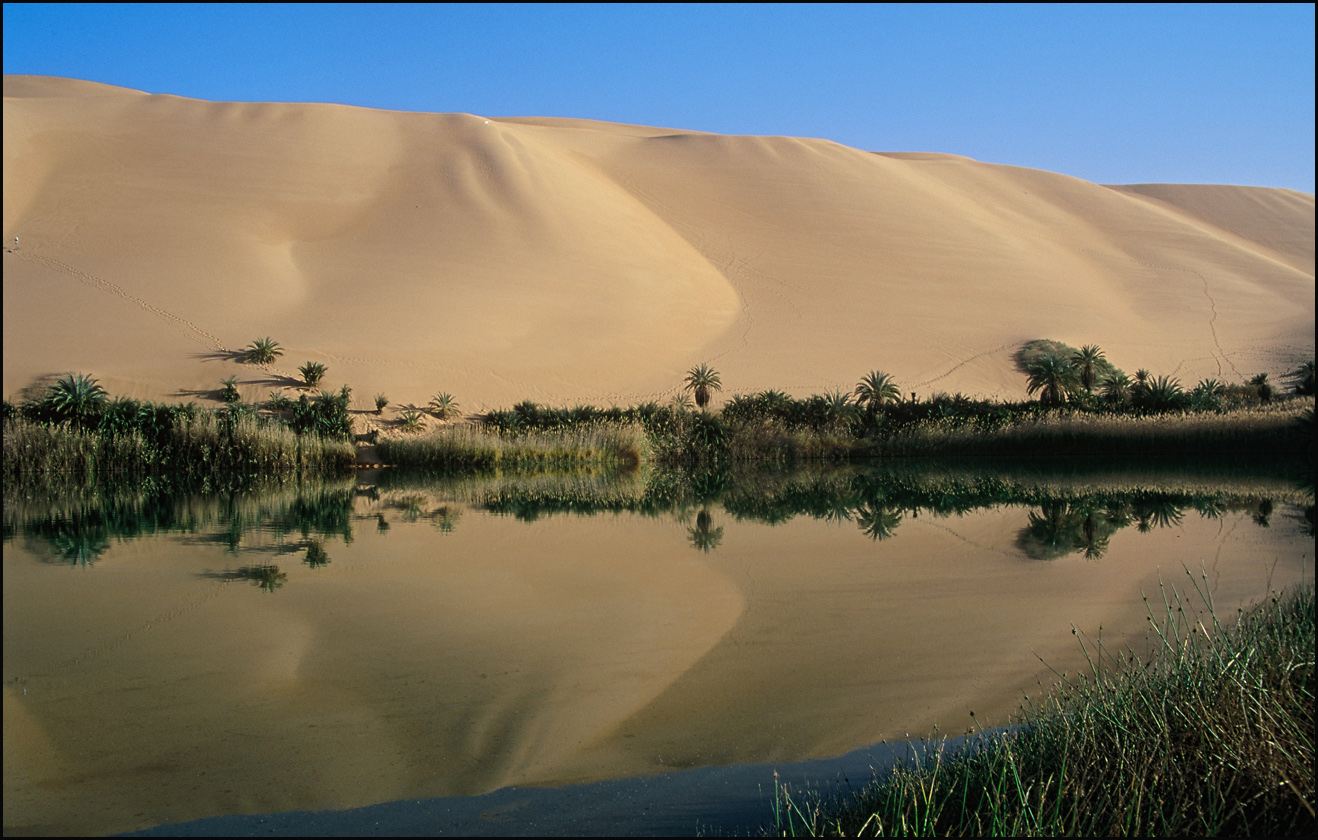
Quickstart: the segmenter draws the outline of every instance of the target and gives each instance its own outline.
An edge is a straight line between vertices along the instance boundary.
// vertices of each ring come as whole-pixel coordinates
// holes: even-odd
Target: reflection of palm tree
[[[234,571],[217,576],[229,580],[248,580],[267,592],[272,593],[283,585],[288,575],[281,571],[278,566],[266,564],[251,566],[244,566]]]
[[[1253,516],[1254,522],[1261,527],[1265,528],[1270,527],[1270,517],[1274,509],[1273,504],[1270,499],[1264,499],[1259,504],[1257,512]]]
[[[687,529],[693,546],[698,550],[707,553],[718,547],[721,542],[723,534],[723,527],[712,528],[712,518],[707,508],[702,510],[697,514],[695,527]]]
[[[73,565],[89,566],[96,562],[102,554],[110,548],[108,530],[102,527],[75,527],[71,529],[63,529],[49,539],[60,561]]]
[[[1132,508],[1137,522],[1137,530],[1141,533],[1148,533],[1155,528],[1167,528],[1180,525],[1183,518],[1183,512],[1177,504],[1169,499],[1156,498],[1135,503]]]
[[[1029,512],[1028,524],[1018,538],[1018,544],[1027,555],[1035,559],[1050,560],[1064,556],[1074,551],[1079,535],[1080,518],[1070,513],[1065,502],[1058,501],[1043,504],[1039,512]]]
[[[320,568],[328,565],[330,561],[327,553],[324,549],[320,540],[313,540],[309,542],[304,560],[311,568]]]
[[[888,539],[893,536],[902,518],[901,511],[866,503],[859,508],[856,513],[857,522],[861,531],[875,541]]]
[[[1108,549],[1110,537],[1113,531],[1110,524],[1098,514],[1091,513],[1085,516],[1081,526],[1079,542],[1086,559],[1100,559]]]
[[[824,495],[823,500],[824,506],[819,516],[826,521],[838,523],[851,520],[853,513],[850,505],[846,499],[836,496]]]

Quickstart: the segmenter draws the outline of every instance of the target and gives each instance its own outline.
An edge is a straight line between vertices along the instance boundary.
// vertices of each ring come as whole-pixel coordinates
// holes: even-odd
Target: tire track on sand
[[[90,286],[110,293],[136,304],[144,310],[161,318],[177,327],[181,327],[186,337],[215,351],[226,353],[234,352],[228,348],[214,335],[202,329],[192,322],[151,304],[144,300],[131,294],[118,285],[78,269],[57,259],[15,249],[9,249],[10,253],[28,262],[34,263],[68,275]]]

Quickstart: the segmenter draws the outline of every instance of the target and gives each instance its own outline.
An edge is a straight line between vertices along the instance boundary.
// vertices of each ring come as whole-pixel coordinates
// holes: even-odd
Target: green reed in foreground
[[[1082,679],[1064,680],[1059,694],[1026,713],[1025,726],[1016,733],[994,736],[970,752],[952,755],[933,749],[928,757],[900,767],[852,797],[825,798],[777,791],[773,833],[780,835],[1247,835],[1310,835],[1315,828],[1314,735],[1315,606],[1312,586],[1249,611],[1230,631],[1220,624],[1205,583],[1191,579],[1206,609],[1197,611],[1174,590],[1163,598],[1160,621],[1150,612],[1154,656],[1112,655],[1100,645],[1083,645],[1091,668]]]

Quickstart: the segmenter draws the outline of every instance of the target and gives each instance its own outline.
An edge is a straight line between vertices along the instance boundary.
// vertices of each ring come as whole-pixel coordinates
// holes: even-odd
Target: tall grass
[[[639,425],[590,424],[554,431],[507,434],[483,428],[467,426],[442,428],[425,435],[381,438],[377,444],[377,451],[384,462],[393,465],[452,471],[486,471],[500,469],[562,469],[588,462],[604,466],[630,468],[646,460],[650,457],[650,440]]]
[[[1315,605],[1312,585],[1239,616],[1235,627],[1225,628],[1213,607],[1205,575],[1190,598],[1164,588],[1162,602],[1150,610],[1152,653],[1141,658],[1130,651],[1115,655],[1099,644],[1081,642],[1090,666],[1083,678],[1064,679],[1057,694],[1025,713],[1025,725],[1016,732],[996,735],[967,752],[949,755],[935,749],[848,798],[809,797],[779,789],[772,832],[779,835],[1170,835],[1311,835],[1315,827],[1314,735]]]
[[[854,456],[967,455],[1005,455],[1035,457],[1200,457],[1208,453],[1240,455],[1290,451],[1303,444],[1299,420],[1306,407],[1302,400],[1236,409],[1228,412],[1193,412],[1140,415],[1062,410],[1053,412],[1033,413],[988,423],[951,417],[918,421],[888,435],[871,436],[853,449]]]
[[[129,475],[147,475],[167,471],[189,474],[224,472],[240,472],[270,476],[289,476],[299,474],[333,474],[351,469],[356,457],[352,444],[311,434],[299,435],[281,424],[267,422],[250,415],[227,416],[199,411],[192,416],[179,416],[170,426],[150,438],[139,431],[111,434],[84,430],[72,425],[35,423],[18,417],[5,421],[3,432],[3,477],[7,487],[91,482]]]

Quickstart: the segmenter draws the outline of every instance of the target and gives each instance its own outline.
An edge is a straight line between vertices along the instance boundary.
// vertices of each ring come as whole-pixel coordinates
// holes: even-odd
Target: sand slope
[[[1314,353],[1314,196],[1281,189],[1184,185],[1103,186],[1062,175],[933,154],[875,154],[816,139],[728,136],[576,120],[387,112],[333,105],[212,103],[64,79],[6,76],[4,84],[4,239],[20,248],[4,255],[4,393],[11,397],[44,376],[71,370],[93,373],[112,391],[146,398],[203,399],[231,374],[252,401],[291,381],[304,360],[325,362],[329,387],[351,384],[359,408],[383,391],[397,407],[449,390],[470,411],[531,399],[552,404],[632,402],[671,396],[689,367],[706,361],[721,371],[726,394],[775,387],[799,395],[852,386],[870,369],[891,372],[904,389],[1021,397],[1025,385],[1011,358],[1019,343],[1037,337],[1101,345],[1115,364],[1193,380],[1209,375],[1234,382],[1264,370],[1277,377]],[[231,353],[268,334],[288,351],[272,371],[236,362]]]

